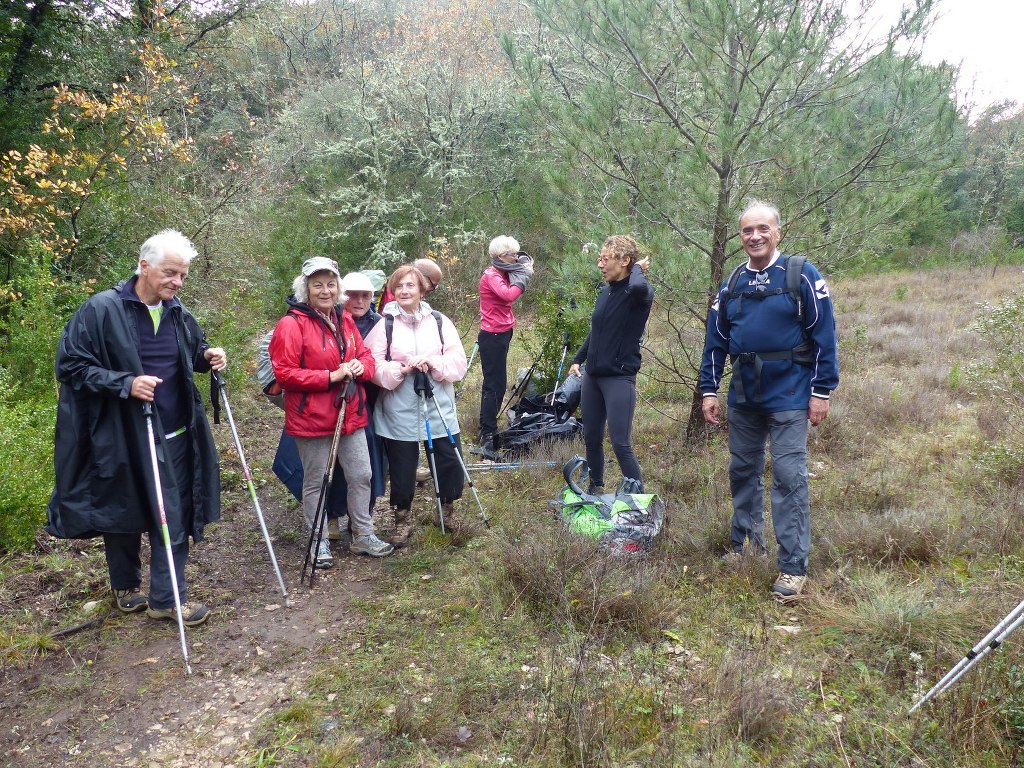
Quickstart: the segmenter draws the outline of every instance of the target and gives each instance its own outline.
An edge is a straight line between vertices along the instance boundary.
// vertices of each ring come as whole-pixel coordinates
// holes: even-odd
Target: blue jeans
[[[740,552],[748,541],[752,548],[764,551],[764,477],[766,444],[770,444],[773,480],[771,492],[772,519],[778,546],[778,565],[780,572],[795,575],[806,575],[810,543],[809,485],[807,471],[807,453],[808,419],[806,409],[767,413],[760,413],[731,407],[728,412],[728,439],[731,458],[729,471],[734,513],[732,522],[731,539],[733,549]]]

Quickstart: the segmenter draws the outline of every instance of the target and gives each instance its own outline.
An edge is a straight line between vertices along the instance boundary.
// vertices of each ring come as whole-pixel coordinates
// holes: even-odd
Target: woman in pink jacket
[[[488,250],[492,263],[484,272],[479,283],[480,329],[477,342],[483,375],[479,417],[480,429],[479,444],[487,454],[493,451],[493,438],[497,430],[498,411],[507,386],[507,357],[516,320],[511,306],[525,291],[533,272],[533,260],[527,253],[521,252],[519,243],[511,236],[498,236],[491,241]]]
[[[382,438],[389,466],[391,504],[395,508],[396,532],[391,542],[399,547],[406,544],[411,527],[411,513],[420,443],[426,441],[426,424],[429,420],[441,499],[447,517],[451,512],[452,502],[460,498],[463,490],[463,474],[455,448],[461,448],[453,384],[466,376],[467,360],[457,329],[447,317],[432,309],[423,299],[429,285],[423,274],[409,264],[396,269],[387,282],[396,299],[382,309],[383,318],[369,333],[366,340],[376,362],[372,381],[381,387],[374,414],[376,433]],[[420,370],[428,375],[433,385],[433,399],[429,401],[415,392],[414,379]],[[447,438],[445,424],[453,435],[455,446]]]
[[[364,430],[367,424],[368,412],[363,384],[373,376],[375,363],[369,349],[365,346],[351,314],[339,306],[341,278],[335,261],[322,257],[307,259],[293,283],[294,295],[288,300],[291,307],[275,328],[269,351],[276,379],[284,391],[286,432],[295,438],[304,472],[302,502],[308,531],[312,527],[338,418],[342,418],[342,434],[337,451],[337,462],[347,480],[349,513],[353,535],[350,552],[382,557],[392,553],[393,547],[376,537],[369,509],[371,466]],[[326,535],[311,554],[318,568],[328,568],[334,565]],[[340,411],[342,393],[351,379],[354,384],[343,415]]]

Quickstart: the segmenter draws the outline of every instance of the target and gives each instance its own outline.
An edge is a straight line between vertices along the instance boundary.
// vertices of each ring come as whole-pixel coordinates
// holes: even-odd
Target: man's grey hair
[[[776,226],[781,227],[781,217],[777,208],[772,204],[756,199],[750,201],[738,218],[738,222],[751,211],[758,208],[762,208],[768,210],[774,217],[776,222]]]
[[[141,261],[145,260],[150,267],[159,267],[168,251],[177,254],[188,266],[198,254],[190,240],[177,230],[169,228],[159,232],[146,240],[140,248],[139,261],[135,274],[141,276]]]
[[[511,254],[520,252],[520,245],[518,241],[510,236],[502,235],[496,237],[490,241],[488,252],[491,259]]]

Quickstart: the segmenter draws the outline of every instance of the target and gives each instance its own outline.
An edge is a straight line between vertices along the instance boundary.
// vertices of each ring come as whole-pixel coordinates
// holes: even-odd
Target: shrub
[[[19,398],[30,400],[54,391],[53,362],[58,341],[66,321],[92,291],[90,283],[65,282],[55,276],[51,268],[52,254],[42,246],[36,244],[31,251],[32,261],[15,281],[0,285],[0,364],[9,374],[14,387],[8,387],[6,391],[17,391]]]
[[[13,402],[10,398],[0,394],[0,477],[18,480],[0,483],[0,551],[15,551],[29,548],[45,518],[46,505],[53,486],[53,433],[56,410],[55,398],[51,389],[49,395],[44,392],[36,402]],[[0,393],[6,393],[12,390],[9,375],[0,367]]]
[[[583,630],[597,628],[611,632],[619,629],[650,639],[673,621],[678,610],[670,590],[660,579],[657,569],[649,563],[613,555],[601,550],[597,543],[570,532],[558,525],[545,528],[536,527],[519,537],[507,536],[501,547],[501,564],[513,595],[526,602],[536,613]]]

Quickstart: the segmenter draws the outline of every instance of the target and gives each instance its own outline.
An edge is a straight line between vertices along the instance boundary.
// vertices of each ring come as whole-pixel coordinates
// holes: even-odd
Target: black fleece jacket
[[[604,285],[598,294],[591,320],[591,331],[572,361],[577,364],[587,363],[586,369],[590,376],[610,376],[635,375],[641,367],[640,342],[653,304],[654,292],[640,267],[634,263],[627,278]]]

